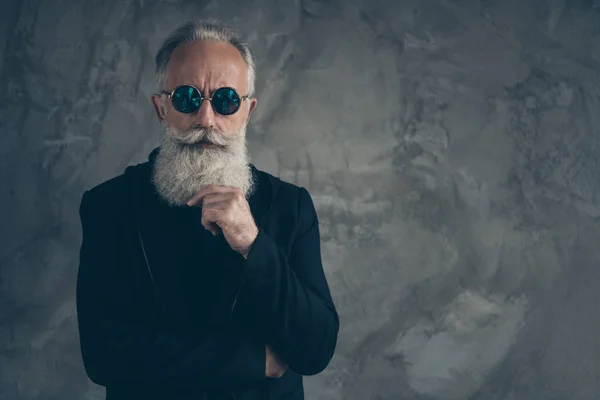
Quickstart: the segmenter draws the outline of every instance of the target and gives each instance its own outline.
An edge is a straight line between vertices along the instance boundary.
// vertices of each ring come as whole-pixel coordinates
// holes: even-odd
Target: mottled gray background
[[[144,161],[157,142],[159,128],[148,100],[153,90],[153,55],[164,36],[187,17],[204,16],[226,19],[247,35],[257,57],[259,105],[249,131],[251,152],[258,167],[311,190],[321,220],[324,265],[342,322],[336,356],[325,373],[306,379],[307,399],[513,400],[600,399],[600,185],[598,174],[600,111],[600,0],[531,0],[242,0],[0,1],[0,205],[0,276],[0,399],[102,399],[104,391],[87,380],[81,364],[74,308],[74,294],[80,234],[77,211],[82,191],[122,172],[127,165]]]

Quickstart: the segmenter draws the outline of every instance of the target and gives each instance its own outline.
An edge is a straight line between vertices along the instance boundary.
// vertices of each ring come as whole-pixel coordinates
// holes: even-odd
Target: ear
[[[257,105],[257,99],[255,98],[249,98],[248,100],[249,104],[248,111],[247,120],[249,120],[252,113],[256,107]]]
[[[161,125],[164,123],[165,113],[165,111],[163,107],[161,95],[153,94],[151,97],[152,102],[157,116]]]

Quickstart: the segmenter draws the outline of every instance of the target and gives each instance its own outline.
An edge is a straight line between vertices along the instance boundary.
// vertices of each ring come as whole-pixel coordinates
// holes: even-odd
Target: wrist
[[[244,251],[240,252],[240,254],[245,258],[243,259],[247,259],[250,252],[258,236],[259,232],[258,227],[255,232],[252,235],[250,240],[249,241],[250,244],[248,245]]]

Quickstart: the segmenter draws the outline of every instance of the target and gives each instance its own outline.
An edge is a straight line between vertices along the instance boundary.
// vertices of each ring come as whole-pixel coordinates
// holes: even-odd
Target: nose
[[[215,115],[209,100],[208,99],[204,99],[201,104],[200,108],[197,112],[195,117],[195,121],[198,126],[209,128],[214,128],[214,121]]]

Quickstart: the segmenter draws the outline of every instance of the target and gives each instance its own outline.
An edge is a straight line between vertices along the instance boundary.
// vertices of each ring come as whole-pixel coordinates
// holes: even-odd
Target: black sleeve
[[[254,327],[294,371],[302,375],[314,375],[325,369],[332,357],[336,346],[339,327],[339,320],[322,267],[318,218],[311,198],[306,189],[301,188],[298,201],[299,215],[297,234],[288,259],[271,238],[261,231],[256,239],[244,264],[244,282],[240,290],[235,304],[234,315],[236,319]]]
[[[81,351],[86,372],[94,383],[105,386],[133,384],[187,386],[198,388],[227,388],[254,383],[265,379],[265,356],[264,340],[257,340],[231,329],[227,331],[194,333],[171,330],[152,321],[133,294],[134,282],[131,265],[124,261],[127,249],[119,236],[116,213],[107,210],[106,206],[86,192],[83,197],[80,209],[83,236],[77,280],[76,299]]]

